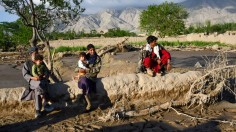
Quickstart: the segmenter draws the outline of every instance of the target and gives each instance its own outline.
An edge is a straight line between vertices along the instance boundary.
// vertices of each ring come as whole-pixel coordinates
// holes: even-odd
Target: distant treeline
[[[95,30],[91,30],[90,33],[87,33],[83,31],[81,31],[78,33],[74,32],[76,31],[59,32],[52,32],[47,34],[47,36],[48,36],[50,40],[56,40],[60,39],[67,40],[77,39],[87,37],[102,37],[100,36],[107,37],[116,37],[133,36],[137,36],[137,34],[135,33],[123,30],[122,30],[119,28],[115,28],[113,29],[109,29],[108,32],[104,33],[103,31],[99,32],[98,32]]]
[[[232,23],[216,24],[212,25],[210,21],[207,21],[204,25],[202,24],[198,24],[195,26],[190,26],[187,28],[185,30],[184,34],[195,33],[215,33],[213,32],[221,33],[225,33],[227,31],[236,31],[236,23]]]

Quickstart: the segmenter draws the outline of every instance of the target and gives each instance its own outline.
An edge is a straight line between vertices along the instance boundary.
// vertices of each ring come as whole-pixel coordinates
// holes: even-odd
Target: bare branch
[[[211,121],[222,123],[233,125],[236,125],[236,120],[229,121],[225,120],[213,119],[215,118],[209,119],[203,118],[192,116],[191,115],[179,112],[175,109],[172,107],[169,108],[171,109],[177,113],[177,115],[182,115],[195,120],[198,120]]]

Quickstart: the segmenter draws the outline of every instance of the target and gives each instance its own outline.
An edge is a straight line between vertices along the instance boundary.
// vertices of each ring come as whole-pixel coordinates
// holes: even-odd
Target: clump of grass
[[[146,44],[148,42],[144,41],[140,41],[142,42],[129,42],[128,44],[136,46],[141,46]]]
[[[181,42],[179,41],[171,41],[173,42],[167,41],[158,41],[158,43],[164,46],[169,46],[173,47],[182,46],[188,47],[189,46],[195,46],[199,47],[210,46],[216,45],[216,44],[220,46],[227,46],[226,44],[218,42],[211,42],[195,41],[190,41],[192,42],[188,41]],[[133,42],[129,43],[129,44],[137,46],[141,46],[146,44],[148,42],[144,41],[141,41],[143,42]]]
[[[70,51],[74,52],[79,51],[85,51],[86,49],[86,47],[84,46],[68,47],[70,46],[61,46],[55,49],[56,54],[57,53],[60,52],[66,52]]]

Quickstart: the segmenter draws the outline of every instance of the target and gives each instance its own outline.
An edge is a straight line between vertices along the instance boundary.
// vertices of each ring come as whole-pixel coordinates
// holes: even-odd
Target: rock
[[[206,49],[210,49],[211,47],[210,46],[206,46]]]
[[[116,55],[116,52],[111,52],[111,55]]]
[[[59,56],[57,57],[62,58],[63,57],[63,53],[61,52],[60,52],[56,54]]]
[[[214,45],[210,48],[213,50],[219,50],[219,46],[217,44],[215,45]]]
[[[223,52],[224,51],[228,51],[232,50],[232,47],[222,47]]]
[[[203,66],[199,63],[201,62],[197,62],[194,66],[196,68],[201,68]]]
[[[200,48],[196,48],[196,49],[193,50],[195,51],[200,51],[204,50]]]

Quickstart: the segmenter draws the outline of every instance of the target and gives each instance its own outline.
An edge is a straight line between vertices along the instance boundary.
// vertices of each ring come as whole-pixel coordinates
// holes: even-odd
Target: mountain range
[[[60,25],[60,26],[59,30],[64,32],[73,30],[78,33],[79,31],[90,32],[91,30],[95,30],[98,32],[105,32],[109,29],[115,28],[119,28],[125,30],[138,33],[140,32],[139,27],[139,16],[144,9],[145,11],[145,8],[136,8],[131,7],[121,10],[107,9],[99,12],[95,14],[85,15],[81,15],[80,19],[72,24],[65,26],[67,25]],[[236,22],[236,0],[187,0],[178,4],[184,5],[182,6],[188,10],[189,16],[185,21],[187,26],[201,23],[205,23],[207,21],[211,21],[212,24],[218,23],[235,22]]]

